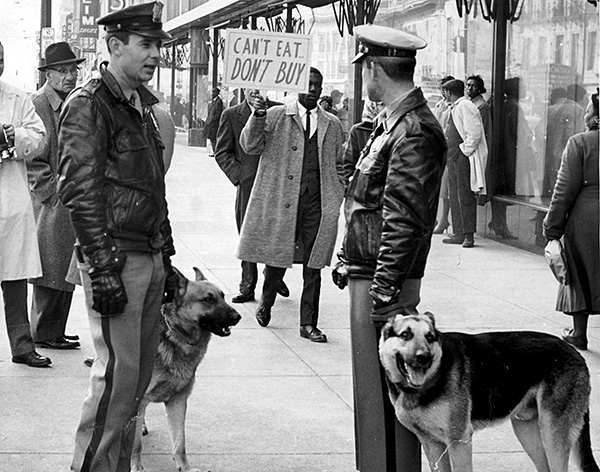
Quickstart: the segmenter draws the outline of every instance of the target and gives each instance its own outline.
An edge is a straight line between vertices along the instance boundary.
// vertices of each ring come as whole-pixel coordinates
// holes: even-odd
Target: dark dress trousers
[[[305,132],[305,141],[298,207],[296,221],[296,239],[301,247],[303,268],[303,288],[300,306],[300,325],[311,325],[316,327],[318,322],[321,281],[321,270],[308,267],[309,258],[320,226],[321,212],[320,175],[318,153],[318,132],[315,132],[309,139]],[[265,280],[263,288],[263,302],[268,306],[272,306],[274,302],[286,268],[267,266],[265,272]]]

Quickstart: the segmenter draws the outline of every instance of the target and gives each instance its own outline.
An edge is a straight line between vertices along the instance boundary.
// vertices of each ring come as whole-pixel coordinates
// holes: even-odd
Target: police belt
[[[114,244],[120,251],[127,252],[146,252],[155,254],[161,251],[164,244],[164,239],[161,233],[157,233],[150,237],[142,235],[123,235],[121,234],[112,236],[112,240]],[[85,258],[80,245],[76,245],[75,248],[76,257],[79,262],[85,262]]]

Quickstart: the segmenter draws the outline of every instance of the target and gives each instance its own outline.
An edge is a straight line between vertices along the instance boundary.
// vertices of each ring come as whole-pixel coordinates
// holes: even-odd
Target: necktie
[[[306,134],[309,139],[310,137],[310,110],[307,110],[306,117]]]

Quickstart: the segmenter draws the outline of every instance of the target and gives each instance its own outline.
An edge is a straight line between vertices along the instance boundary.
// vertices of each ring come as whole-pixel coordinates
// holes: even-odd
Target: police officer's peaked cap
[[[374,56],[396,58],[416,58],[416,50],[426,48],[427,42],[419,37],[409,33],[388,27],[373,25],[359,25],[354,28],[354,34],[359,42],[359,48],[358,53],[351,62],[353,63],[360,62],[365,56]]]
[[[98,25],[104,25],[104,28],[107,33],[112,33],[121,31],[133,33],[142,36],[157,39],[168,40],[173,38],[162,29],[162,20],[161,20],[163,4],[158,1],[154,2],[134,5],[109,14],[97,20]]]

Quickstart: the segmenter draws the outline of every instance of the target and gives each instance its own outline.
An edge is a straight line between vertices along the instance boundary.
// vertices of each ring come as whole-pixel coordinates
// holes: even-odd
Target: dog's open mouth
[[[407,364],[404,360],[399,354],[397,357],[397,365],[399,370],[402,374],[406,380],[407,384],[412,388],[418,389],[422,387],[426,380],[426,376],[427,372],[431,365],[431,361],[426,365],[419,365],[415,366]]]

